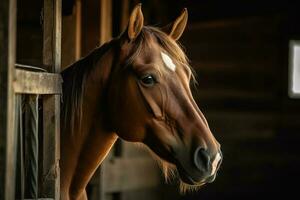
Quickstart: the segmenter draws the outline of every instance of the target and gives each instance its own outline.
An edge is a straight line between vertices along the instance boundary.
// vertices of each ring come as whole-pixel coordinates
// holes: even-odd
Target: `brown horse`
[[[175,170],[181,180],[181,184],[187,188],[197,188],[206,183],[214,180],[222,158],[219,144],[212,134],[205,118],[199,109],[192,96],[190,88],[190,82],[193,76],[186,57],[184,53],[176,42],[184,31],[187,21],[187,9],[172,23],[163,29],[144,26],[141,5],[137,5],[131,14],[126,31],[117,38],[96,49],[87,56],[74,64],[61,73],[64,79],[63,94],[61,148],[61,199],[86,199],[85,188],[93,174],[108,153],[118,137],[128,141],[144,143],[154,152],[163,164],[166,176]]]

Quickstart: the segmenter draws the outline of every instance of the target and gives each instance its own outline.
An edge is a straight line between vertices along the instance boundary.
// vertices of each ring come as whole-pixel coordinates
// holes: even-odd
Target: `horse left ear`
[[[178,40],[180,38],[184,31],[187,23],[188,17],[188,13],[187,8],[184,8],[180,16],[173,22],[162,28],[160,29],[163,31],[175,40]]]
[[[143,14],[141,8],[141,3],[137,4],[139,5],[136,5],[131,14],[129,20],[129,22],[127,30],[128,36],[130,40],[133,40],[138,36],[142,29],[143,28],[144,20]]]

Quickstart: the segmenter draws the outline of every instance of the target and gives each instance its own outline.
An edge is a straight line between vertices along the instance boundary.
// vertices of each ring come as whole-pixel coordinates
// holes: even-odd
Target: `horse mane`
[[[81,59],[65,69],[61,74],[64,81],[63,85],[62,112],[62,130],[69,130],[73,133],[75,126],[78,126],[75,128],[80,128],[82,119],[82,102],[84,91],[86,81],[89,74],[99,60],[120,38],[116,38],[107,43],[103,44],[102,46],[95,49],[89,54],[85,57]],[[192,82],[196,83],[194,74],[192,69],[189,64],[189,61],[186,55],[182,49],[180,44],[159,29],[154,27],[148,26],[144,26],[139,35],[132,43],[132,47],[128,55],[124,64],[125,67],[131,64],[140,53],[143,48],[148,45],[150,41],[154,38],[159,45],[178,63],[182,66],[189,69],[192,73]],[[160,69],[164,71],[164,68]]]
[[[91,71],[96,65],[96,64],[103,54],[109,50],[112,45],[111,45],[113,41],[103,44],[102,46],[95,49],[89,54],[78,61],[74,63],[61,72],[62,77],[64,82],[63,83],[62,108],[61,116],[63,121],[62,126],[62,130],[70,129],[73,134],[75,123],[79,127],[81,126],[82,114],[82,103],[85,85],[88,76]]]

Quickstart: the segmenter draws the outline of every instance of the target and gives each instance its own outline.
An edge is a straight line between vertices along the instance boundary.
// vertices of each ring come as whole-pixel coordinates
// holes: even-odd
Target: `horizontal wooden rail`
[[[55,200],[52,198],[39,198],[37,199],[23,199],[26,200]]]
[[[107,162],[103,166],[104,169],[100,168],[106,172],[103,174],[104,188],[103,188],[105,192],[120,192],[137,189],[146,188],[157,187],[161,182],[162,177],[159,172],[158,166],[153,159],[140,157],[142,158],[115,158]]]
[[[16,69],[16,79],[14,82],[14,87],[15,93],[30,94],[61,94],[62,92],[62,79],[60,75],[60,74],[51,73],[39,72],[34,72],[18,69]]]

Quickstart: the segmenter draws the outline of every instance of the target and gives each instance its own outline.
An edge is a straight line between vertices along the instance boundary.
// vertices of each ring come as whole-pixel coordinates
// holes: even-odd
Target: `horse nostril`
[[[203,148],[201,147],[199,147],[195,150],[194,155],[194,163],[197,168],[202,171],[204,170],[208,170],[210,165],[210,158],[207,151]]]

